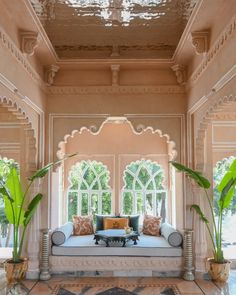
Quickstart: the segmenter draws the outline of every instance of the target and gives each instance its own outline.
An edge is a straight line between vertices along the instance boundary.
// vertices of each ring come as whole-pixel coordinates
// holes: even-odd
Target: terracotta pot
[[[213,260],[215,259],[208,259],[209,267],[208,273],[209,273],[212,279],[212,280],[220,282],[225,282],[227,281],[229,276],[230,268],[231,261],[227,260],[226,259],[224,263],[217,263]]]
[[[4,267],[6,274],[8,284],[13,284],[23,279],[25,276],[28,266],[28,259],[26,258],[22,258],[20,262],[16,263],[13,262],[12,259],[8,259],[4,264]]]

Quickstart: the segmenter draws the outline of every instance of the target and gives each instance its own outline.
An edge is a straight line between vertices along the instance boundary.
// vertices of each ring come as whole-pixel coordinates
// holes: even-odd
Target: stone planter
[[[219,282],[225,282],[227,281],[229,276],[230,268],[231,261],[227,260],[225,260],[225,263],[217,263],[213,260],[215,259],[208,259],[209,267],[208,273],[209,273],[212,279],[213,280]]]
[[[11,260],[13,259],[8,259],[4,264],[8,285],[13,284],[17,282],[22,280],[25,276],[28,266],[28,259],[24,258],[20,261],[21,262],[15,263]]]

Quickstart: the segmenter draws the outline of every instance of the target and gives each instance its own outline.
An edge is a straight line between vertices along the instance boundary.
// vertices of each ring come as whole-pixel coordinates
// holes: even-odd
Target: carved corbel
[[[191,35],[192,40],[192,44],[195,50],[196,54],[200,55],[201,54],[207,53],[207,52],[209,48],[209,31],[195,31],[197,32],[192,32]]]
[[[29,31],[22,31],[20,32],[21,44],[21,51],[26,54],[30,56],[31,56],[34,54],[35,50],[39,43],[39,35],[37,32]]]
[[[119,84],[119,77],[120,65],[111,65],[112,77],[112,86],[118,86]]]
[[[46,83],[50,86],[53,85],[55,76],[59,69],[59,66],[55,65],[52,65],[46,69],[45,72],[45,79]]]
[[[113,45],[112,49],[112,53],[111,53],[110,57],[120,57],[119,46],[117,45]]]
[[[183,85],[186,83],[186,70],[185,66],[177,64],[171,67],[172,69],[175,73],[177,80],[178,84]]]

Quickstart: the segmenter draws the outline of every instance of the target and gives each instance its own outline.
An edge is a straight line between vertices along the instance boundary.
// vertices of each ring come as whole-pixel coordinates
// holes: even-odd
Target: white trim
[[[221,77],[212,88],[212,91],[217,92],[233,79],[236,75],[236,65],[235,65]]]

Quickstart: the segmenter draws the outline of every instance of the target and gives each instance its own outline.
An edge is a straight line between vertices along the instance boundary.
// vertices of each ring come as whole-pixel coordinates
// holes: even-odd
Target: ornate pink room
[[[236,113],[236,0],[0,0],[0,294],[61,295],[153,294],[198,295],[236,294]]]

